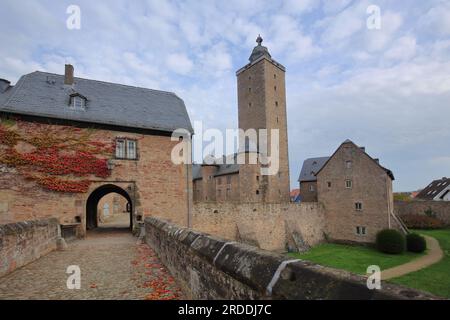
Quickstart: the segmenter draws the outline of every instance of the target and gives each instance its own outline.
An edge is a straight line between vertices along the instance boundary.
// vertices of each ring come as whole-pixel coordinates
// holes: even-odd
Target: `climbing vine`
[[[90,178],[93,176],[101,178],[106,178],[111,174],[106,161],[111,157],[115,147],[113,142],[102,142],[93,138],[94,129],[82,129],[70,126],[50,125],[25,121],[19,119],[9,120],[2,119],[0,123],[0,164],[16,169],[18,173],[27,179],[32,180],[45,189],[59,192],[82,193],[87,191],[91,183]]]

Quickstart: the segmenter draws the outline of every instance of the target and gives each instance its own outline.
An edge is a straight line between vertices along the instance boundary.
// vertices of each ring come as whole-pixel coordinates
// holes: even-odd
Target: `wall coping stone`
[[[425,299],[440,299],[440,298],[427,293],[397,285],[382,282],[382,290],[369,290],[366,285],[366,277],[345,271],[322,266],[303,260],[289,263],[281,272],[279,278],[272,288],[272,296],[268,297],[266,290],[280,264],[293,259],[282,254],[267,251],[242,243],[232,242],[190,229],[177,226],[160,218],[146,217],[145,224],[157,229],[180,244],[203,261],[258,293],[260,298],[291,299]],[[154,248],[157,253],[159,248]]]

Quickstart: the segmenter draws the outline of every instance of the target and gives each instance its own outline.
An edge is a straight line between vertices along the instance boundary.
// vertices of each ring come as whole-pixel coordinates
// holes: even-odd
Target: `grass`
[[[375,248],[359,246],[353,246],[327,243],[319,245],[304,253],[289,253],[289,256],[296,258],[310,261],[321,265],[345,270],[362,275],[366,275],[367,267],[371,265],[378,265],[382,271],[383,270],[406,263],[422,255],[421,254],[406,252],[400,255],[392,255],[379,252]]]
[[[442,230],[414,230],[415,232],[433,237],[438,240],[441,247],[444,252],[444,256],[442,260],[437,263],[426,268],[389,281],[391,282],[403,285],[432,293],[441,297],[450,298],[450,229],[444,229]]]

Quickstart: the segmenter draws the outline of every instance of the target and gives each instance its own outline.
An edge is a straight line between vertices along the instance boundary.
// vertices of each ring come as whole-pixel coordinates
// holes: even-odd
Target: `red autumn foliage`
[[[89,176],[105,178],[111,175],[107,165],[107,160],[113,153],[114,145],[112,141],[108,143],[92,139],[93,130],[84,130],[68,126],[58,126],[27,122],[18,120],[15,126],[7,126],[2,122],[0,126],[0,163],[13,167],[26,178],[33,180],[39,185],[48,190],[60,192],[79,193],[87,192],[91,183]],[[31,151],[25,152],[19,152],[16,147],[19,142],[23,142],[31,146]],[[80,180],[83,176],[85,179]]]

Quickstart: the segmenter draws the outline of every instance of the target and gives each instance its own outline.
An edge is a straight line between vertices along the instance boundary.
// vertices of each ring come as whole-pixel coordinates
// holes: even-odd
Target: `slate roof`
[[[178,128],[183,128],[193,133],[191,123],[183,100],[173,93],[81,78],[75,78],[72,86],[64,85],[64,76],[50,73],[36,71],[21,77],[15,86],[9,88],[4,92],[0,94],[0,111],[27,115],[85,122],[170,132]],[[77,93],[87,98],[86,110],[76,110],[69,107],[70,95]]]
[[[395,180],[395,178],[392,171],[384,167],[379,163],[379,159],[375,159],[370,156],[365,150],[365,147],[361,147],[357,146],[354,142],[348,139],[346,139],[336,150],[329,158],[321,167],[315,174],[317,176],[322,169],[323,168],[327,165],[328,161],[333,157],[344,144],[351,144],[358,148],[371,160],[378,166],[383,170],[384,170],[389,177],[393,180]]]
[[[306,182],[315,181],[318,179],[315,175],[329,159],[329,157],[317,157],[315,158],[310,158],[305,160],[302,167],[299,178],[298,179],[299,182]]]
[[[444,178],[436,180],[432,182],[425,188],[417,194],[415,198],[419,199],[428,200],[432,200],[437,196],[444,191],[445,192],[441,195],[442,199],[445,194],[446,194],[445,190],[450,186],[450,178],[448,178],[444,177]]]

